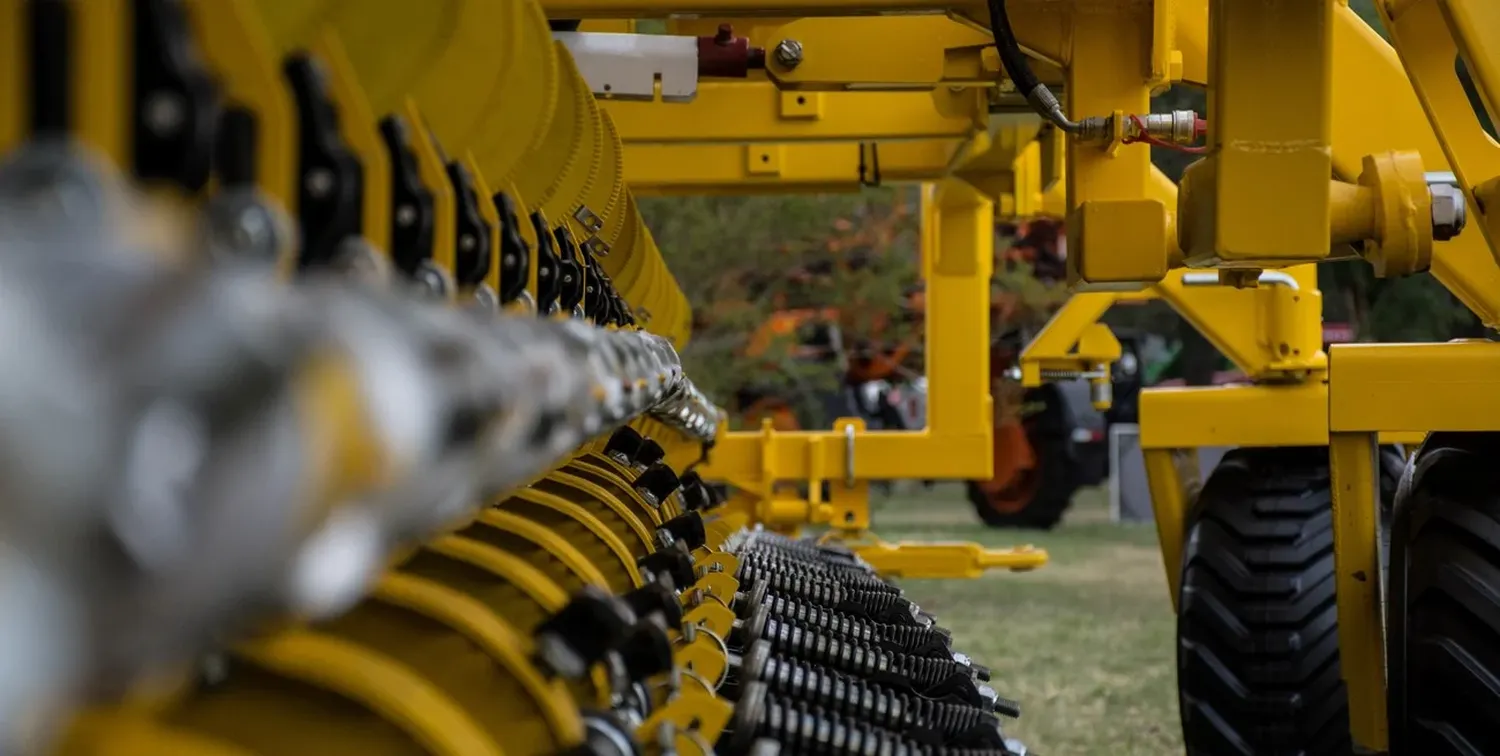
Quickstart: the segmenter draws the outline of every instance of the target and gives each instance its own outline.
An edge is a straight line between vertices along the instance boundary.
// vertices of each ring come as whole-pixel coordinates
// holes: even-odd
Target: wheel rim
[[[1035,498],[1041,483],[1041,465],[1036,456],[1036,447],[1031,443],[1029,429],[1025,423],[1019,424],[1006,424],[996,428],[995,439],[996,476],[980,485],[989,507],[1000,514],[1015,514],[1024,510]]]

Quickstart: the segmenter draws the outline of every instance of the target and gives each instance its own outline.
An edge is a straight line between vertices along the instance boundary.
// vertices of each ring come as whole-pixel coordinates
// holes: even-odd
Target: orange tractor
[[[925,297],[919,285],[905,291],[904,304],[896,313],[873,312],[856,304],[837,307],[786,306],[774,311],[745,343],[744,355],[765,360],[760,367],[776,376],[774,381],[750,382],[736,394],[736,410],[752,425],[768,417],[779,431],[823,425],[838,416],[862,415],[871,428],[919,429],[923,421],[925,393],[920,332]],[[1107,474],[1107,423],[1113,419],[1092,410],[1085,385],[1058,384],[1027,390],[1003,376],[1017,357],[1032,323],[1039,325],[1050,312],[1029,312],[1020,297],[1000,291],[992,298],[992,332],[998,334],[991,352],[992,392],[995,396],[994,477],[967,483],[968,496],[982,522],[993,527],[1050,528],[1058,523],[1079,487],[1099,484]],[[1064,279],[1064,245],[1060,222],[1036,220],[1015,229],[1001,264],[1011,270],[1024,265],[1043,283]],[[804,284],[826,274],[825,265],[799,268],[789,277]],[[797,378],[801,366],[814,366],[826,378],[819,386]],[[880,264],[877,257],[866,255],[839,260],[847,269]],[[1129,371],[1120,371],[1116,397],[1133,396]],[[835,386],[826,385],[829,366],[836,375]]]

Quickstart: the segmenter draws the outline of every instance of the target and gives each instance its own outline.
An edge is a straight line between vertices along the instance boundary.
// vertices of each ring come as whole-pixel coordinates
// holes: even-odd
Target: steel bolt
[[[417,270],[414,277],[417,289],[422,295],[431,297],[435,299],[442,299],[448,296],[450,287],[447,275],[442,271],[429,262],[424,262]]]
[[[774,58],[778,64],[789,70],[794,69],[803,61],[803,47],[800,42],[790,39],[786,39],[779,42],[774,50]]]
[[[1432,232],[1435,241],[1447,241],[1457,236],[1466,225],[1466,202],[1463,193],[1457,187],[1444,183],[1430,183]]]

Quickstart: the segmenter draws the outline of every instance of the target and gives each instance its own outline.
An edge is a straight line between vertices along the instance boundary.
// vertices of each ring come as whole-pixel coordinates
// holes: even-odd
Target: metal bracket
[[[660,83],[659,100],[666,102],[690,102],[697,97],[699,62],[697,37],[686,36],[583,32],[554,32],[553,38],[568,48],[580,73],[596,96],[607,99],[653,101],[658,99],[658,82]]]

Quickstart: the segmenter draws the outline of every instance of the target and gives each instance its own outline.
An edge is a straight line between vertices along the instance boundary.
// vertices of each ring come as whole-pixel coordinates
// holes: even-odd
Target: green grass
[[[979,523],[957,485],[925,491],[913,486],[874,500],[875,531],[886,540],[970,540],[994,547],[1027,543],[1049,550],[1050,565],[1030,573],[993,572],[977,580],[903,580],[906,593],[954,633],[954,647],[993,669],[992,686],[1003,696],[1019,701],[1024,714],[1006,730],[1045,756],[1159,756],[1182,752],[1175,687],[1174,622],[1153,527],[1109,523],[1102,491],[1083,491],[1062,527],[1047,533],[987,529]]]

